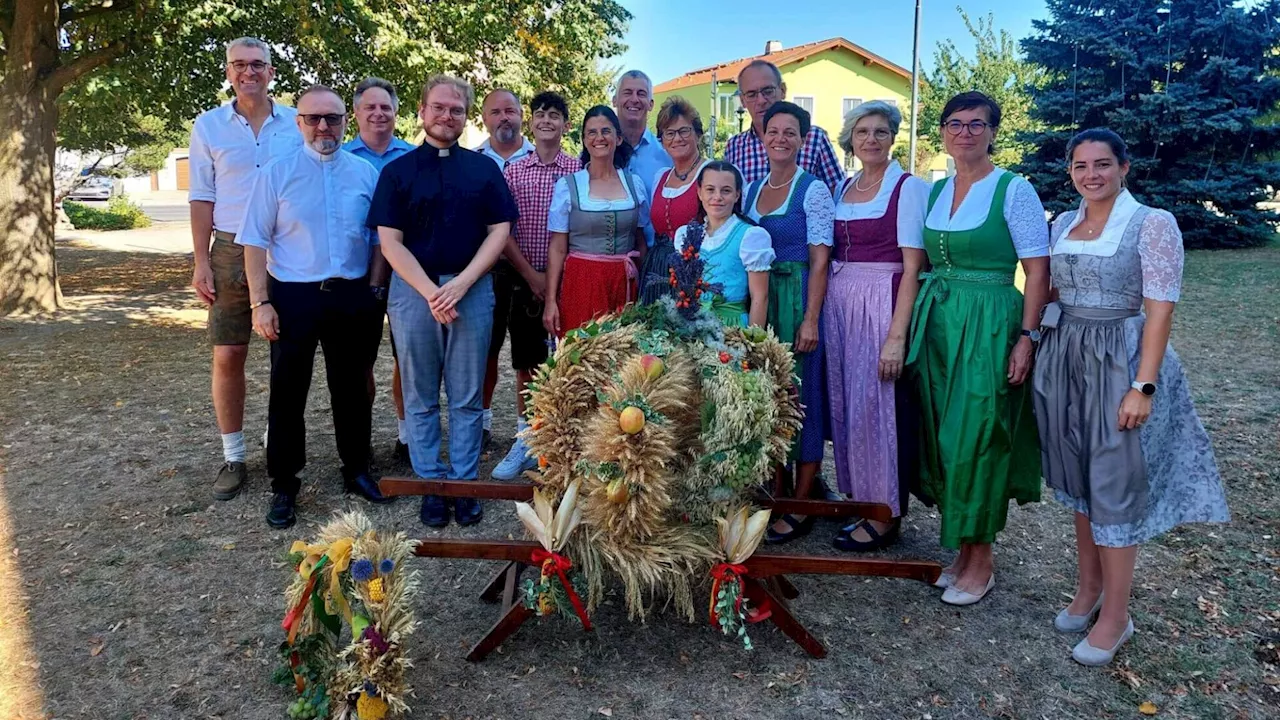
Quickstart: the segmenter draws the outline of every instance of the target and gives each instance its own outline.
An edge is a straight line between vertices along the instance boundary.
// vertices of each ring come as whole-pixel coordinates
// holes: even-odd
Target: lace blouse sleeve
[[[820,181],[809,183],[804,200],[804,206],[807,228],[807,240],[809,245],[825,245],[829,247],[833,245],[835,214],[834,203],[830,189]]]
[[[1184,261],[1183,237],[1172,214],[1162,210],[1152,210],[1145,219],[1139,233],[1139,247],[1143,284],[1143,297],[1157,301],[1175,302],[1179,301]]]
[[[1010,183],[1005,200],[1004,215],[1018,258],[1029,258],[1044,257],[1049,255],[1049,235],[1044,208],[1034,188],[1022,177],[1016,176]]]

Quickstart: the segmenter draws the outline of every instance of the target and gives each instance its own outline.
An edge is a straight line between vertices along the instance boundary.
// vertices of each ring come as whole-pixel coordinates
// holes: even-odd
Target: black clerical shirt
[[[518,210],[503,176],[493,161],[478,153],[457,146],[441,149],[426,143],[393,161],[381,171],[366,223],[376,229],[379,225],[403,231],[404,243],[434,283],[442,276],[459,273],[467,267],[483,243],[490,225],[516,221]]]

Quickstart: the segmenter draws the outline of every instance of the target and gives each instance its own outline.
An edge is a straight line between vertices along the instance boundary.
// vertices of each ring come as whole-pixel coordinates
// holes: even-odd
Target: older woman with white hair
[[[842,529],[833,542],[837,548],[850,551],[875,550],[897,539],[914,457],[912,413],[909,404],[911,394],[897,388],[902,373],[912,310],[919,288],[918,272],[925,263],[923,232],[929,189],[924,181],[906,173],[890,154],[902,120],[899,109],[880,100],[860,104],[847,114],[837,142],[841,148],[857,158],[863,169],[838,185],[830,280],[827,284],[825,326],[829,399],[838,490],[855,501],[888,505],[895,516],[889,524],[861,518]]]

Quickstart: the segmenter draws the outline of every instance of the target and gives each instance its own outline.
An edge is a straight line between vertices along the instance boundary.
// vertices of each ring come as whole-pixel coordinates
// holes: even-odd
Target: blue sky
[[[746,56],[761,54],[766,40],[780,40],[785,48],[839,35],[909,69],[912,54],[914,2],[910,0],[729,0],[620,0],[634,17],[625,40],[630,50],[610,63],[645,70],[657,84],[694,69]],[[921,67],[931,68],[933,50],[940,40],[952,38],[963,52],[971,52],[973,46],[956,9],[958,3],[974,18],[993,13],[997,30],[1006,29],[1017,39],[1031,32],[1031,20],[1048,16],[1042,0],[923,0],[921,36]]]

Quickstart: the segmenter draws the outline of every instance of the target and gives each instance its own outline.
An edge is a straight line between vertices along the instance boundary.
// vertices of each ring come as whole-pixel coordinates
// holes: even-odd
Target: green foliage
[[[1049,82],[1037,95],[1034,116],[1046,129],[1025,133],[1023,140],[1036,148],[1019,169],[1031,179],[1049,210],[1055,214],[1078,204],[1079,199],[1067,176],[1064,147],[1075,132],[1091,127],[1109,126],[1127,141],[1132,161],[1127,183],[1139,201],[1174,213],[1188,247],[1245,247],[1272,241],[1280,214],[1257,207],[1270,197],[1266,188],[1280,186],[1280,164],[1272,160],[1280,150],[1280,125],[1271,113],[1280,101],[1280,0],[1265,0],[1246,5],[1173,0],[1162,15],[1160,0],[1048,0],[1049,19],[1035,22],[1035,33],[1022,42],[1029,59],[1046,69]]]
[[[917,138],[916,155],[916,174],[921,177],[928,178],[928,169],[934,158],[940,151],[933,136],[922,136]],[[892,150],[892,157],[905,169],[909,167],[909,142],[896,142]]]
[[[956,7],[975,44],[975,55],[971,58],[963,56],[951,39],[940,41],[934,53],[934,71],[925,74],[920,90],[921,100],[920,130],[927,142],[919,142],[917,147],[932,147],[935,153],[943,146],[940,134],[941,113],[947,101],[959,93],[977,90],[994,99],[1001,109],[1002,119],[993,160],[999,167],[1015,164],[1032,148],[1018,136],[1036,127],[1030,113],[1034,89],[1044,82],[1044,72],[1023,58],[1016,41],[1007,31],[994,32],[992,14],[973,22],[962,8]],[[900,143],[903,153],[907,152],[905,143]],[[918,169],[926,166],[917,162]]]
[[[63,202],[63,208],[68,218],[76,229],[106,230],[104,231],[124,230],[149,227],[151,223],[150,219],[137,204],[122,196],[117,196],[110,199],[105,210],[70,201]]]

